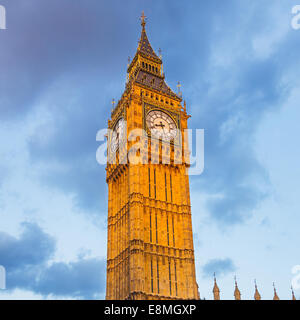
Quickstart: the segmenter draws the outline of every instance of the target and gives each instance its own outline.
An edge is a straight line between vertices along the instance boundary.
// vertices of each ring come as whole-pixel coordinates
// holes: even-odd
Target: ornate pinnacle
[[[142,27],[144,28],[146,24],[146,17],[144,13],[144,11],[142,11],[142,14],[140,18]]]
[[[162,59],[162,51],[160,47],[158,51],[159,54],[159,58]]]

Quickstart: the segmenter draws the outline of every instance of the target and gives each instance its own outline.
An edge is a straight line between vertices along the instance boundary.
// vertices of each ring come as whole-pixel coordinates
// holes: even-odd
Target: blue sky
[[[105,280],[107,192],[105,181],[105,168],[97,164],[95,156],[99,143],[95,138],[98,130],[105,127],[110,113],[112,98],[118,99],[124,89],[128,56],[133,57],[140,34],[139,15],[145,9],[148,36],[154,49],[162,48],[166,81],[174,89],[180,80],[190,115],[190,128],[205,128],[205,170],[201,176],[191,176],[191,194],[197,279],[201,297],[212,298],[213,272],[216,271],[222,298],[232,299],[236,274],[243,299],[253,299],[255,278],[264,299],[272,298],[274,280],[280,297],[289,300],[293,266],[300,265],[299,242],[300,209],[299,198],[300,183],[299,118],[300,83],[299,70],[300,31],[291,28],[292,8],[298,1],[236,1],[129,1],[13,0],[0,0],[7,10],[7,29],[0,31],[0,262],[7,269],[7,290],[0,290],[0,299],[78,299],[105,298]],[[300,289],[295,294],[300,298]]]

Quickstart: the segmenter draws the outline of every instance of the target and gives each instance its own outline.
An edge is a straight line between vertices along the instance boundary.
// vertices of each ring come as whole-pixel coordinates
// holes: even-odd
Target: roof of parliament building
[[[212,289],[214,300],[221,300],[219,287],[217,283],[216,277],[214,274],[214,282],[213,291]],[[234,293],[233,295],[235,300],[242,300],[242,295],[237,282],[236,277],[235,280],[235,286]],[[256,281],[255,279],[255,287],[254,296],[254,300],[262,300],[261,294],[259,292]],[[279,296],[278,296],[276,288],[274,283],[273,282],[273,287],[274,291],[273,300],[280,300]],[[293,288],[291,286],[292,300],[296,300],[296,299]]]

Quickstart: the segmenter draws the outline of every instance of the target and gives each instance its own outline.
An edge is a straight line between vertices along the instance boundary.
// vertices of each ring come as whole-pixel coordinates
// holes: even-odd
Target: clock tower
[[[188,169],[189,165],[187,140],[185,136],[188,116],[180,94],[175,94],[165,81],[161,56],[157,56],[150,44],[145,29],[145,18],[144,13],[141,18],[142,31],[136,54],[128,64],[126,88],[121,98],[111,112],[111,118],[108,122],[108,161],[106,171],[106,179],[108,186],[108,223],[106,299],[199,299],[198,287],[196,282],[190,198]]]

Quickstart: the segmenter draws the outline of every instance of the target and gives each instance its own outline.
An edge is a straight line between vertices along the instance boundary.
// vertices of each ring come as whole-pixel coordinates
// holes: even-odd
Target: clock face
[[[153,110],[149,112],[148,113],[146,117],[146,122],[148,127],[151,132],[151,136],[164,139],[163,140],[169,141],[175,138],[177,134],[177,129],[176,125],[174,121],[169,115],[162,111],[158,110]]]
[[[122,140],[124,135],[124,127],[125,129],[124,123],[124,119],[122,118],[120,118],[117,122],[115,126],[112,134],[111,143],[111,151],[114,152],[118,149],[120,140]]]

